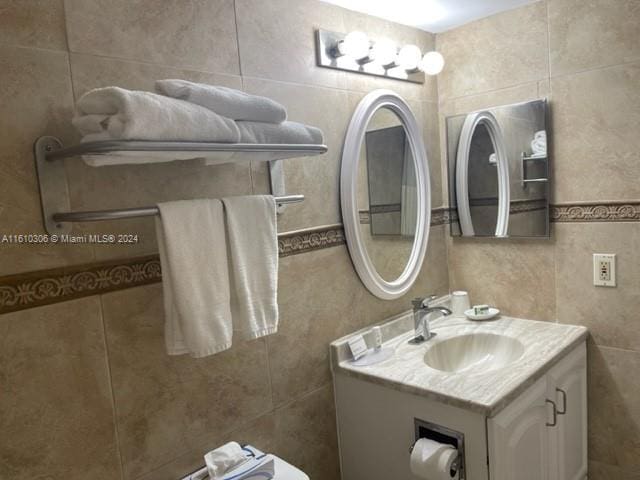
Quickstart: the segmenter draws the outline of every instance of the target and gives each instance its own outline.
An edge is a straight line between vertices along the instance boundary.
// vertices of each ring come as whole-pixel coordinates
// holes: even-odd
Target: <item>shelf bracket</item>
[[[69,234],[72,228],[71,223],[61,223],[54,221],[53,214],[60,212],[66,212],[70,210],[70,198],[64,162],[60,161],[48,160],[46,155],[51,152],[62,149],[62,144],[56,137],[44,136],[37,139],[34,145],[34,153],[43,218],[45,229],[50,235]]]
[[[274,197],[286,195],[286,190],[283,161],[281,160],[268,161],[271,193]],[[276,209],[277,214],[282,214],[287,206],[281,204],[277,204]]]

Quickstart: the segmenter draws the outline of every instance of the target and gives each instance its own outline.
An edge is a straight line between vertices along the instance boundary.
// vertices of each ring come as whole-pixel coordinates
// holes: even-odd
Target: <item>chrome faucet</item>
[[[411,344],[420,344],[432,338],[436,333],[430,332],[428,315],[433,312],[439,311],[445,316],[450,315],[452,312],[448,308],[439,306],[432,307],[428,304],[438,297],[431,295],[425,298],[417,298],[412,301],[414,322],[414,338],[408,341]]]

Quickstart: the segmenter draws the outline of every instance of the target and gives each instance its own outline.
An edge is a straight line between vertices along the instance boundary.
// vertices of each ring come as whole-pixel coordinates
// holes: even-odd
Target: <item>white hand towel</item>
[[[235,122],[198,105],[184,101],[148,92],[126,90],[118,87],[107,87],[90,91],[79,99],[76,106],[78,113],[73,123],[83,135],[92,134],[91,140],[118,139],[181,141],[239,142],[239,132]]]
[[[211,480],[218,480],[223,478],[225,473],[247,460],[246,454],[239,444],[236,442],[230,442],[207,453],[204,457],[208,473]]]
[[[232,286],[231,300],[234,332],[238,333],[243,339],[252,339],[277,332],[278,321],[277,288],[278,262],[278,248],[276,222],[276,205],[273,196],[238,196],[223,199],[226,216],[227,232],[230,254],[230,274]]]
[[[224,216],[222,204],[219,200],[198,199],[163,203],[159,204],[160,217],[155,220],[161,261],[165,316],[165,338],[167,351],[170,355],[189,354],[194,357],[203,357],[227,349],[231,346],[233,331],[230,304],[230,294]]]
[[[178,79],[156,80],[155,87],[158,93],[197,104],[207,108],[222,116],[235,120],[245,120],[276,123],[280,123],[286,120],[286,109],[280,104],[266,97],[251,95],[241,91],[225,87],[196,83]]]
[[[238,121],[237,124],[240,131],[240,142],[245,143],[284,144],[323,144],[323,132],[319,129],[315,127],[295,122],[288,121],[278,124],[274,124],[262,122],[256,122]]]

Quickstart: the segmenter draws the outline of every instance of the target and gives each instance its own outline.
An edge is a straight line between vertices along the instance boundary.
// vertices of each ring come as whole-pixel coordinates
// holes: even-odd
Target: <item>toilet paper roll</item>
[[[444,444],[429,439],[423,438],[417,441],[413,448],[410,459],[410,467],[413,474],[420,478],[428,480],[457,480],[459,476],[457,470],[452,469],[453,464],[458,456],[458,451],[452,445]]]

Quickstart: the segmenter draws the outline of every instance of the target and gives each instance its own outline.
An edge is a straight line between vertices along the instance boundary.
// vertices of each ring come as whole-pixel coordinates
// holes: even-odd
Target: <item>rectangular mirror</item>
[[[550,175],[548,149],[547,100],[538,100],[530,102],[496,107],[446,118],[449,200],[452,209],[451,235],[473,237],[549,237],[549,207]]]

